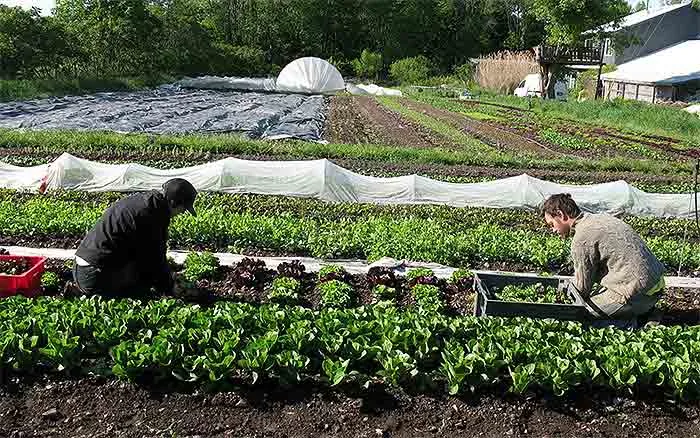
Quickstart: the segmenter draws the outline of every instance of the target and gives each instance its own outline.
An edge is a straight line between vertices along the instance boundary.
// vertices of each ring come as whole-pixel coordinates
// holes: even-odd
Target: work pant
[[[150,288],[150,283],[149,279],[142,276],[138,268],[136,263],[132,262],[123,266],[115,268],[99,268],[92,266],[80,266],[76,263],[73,270],[73,275],[75,284],[84,295],[99,295],[109,298],[124,298],[128,297],[137,298],[143,298],[149,294]]]
[[[614,298],[616,294],[611,291],[606,290],[583,301],[590,313],[599,318],[622,319],[632,319],[648,313],[654,308],[659,298],[659,294],[650,296],[642,294],[637,294],[625,303],[621,304]]]
[[[645,293],[639,293],[625,301],[621,299],[620,295],[611,290],[604,288],[596,294],[584,299],[584,304],[590,313],[598,318],[604,318],[624,320],[625,319],[635,319],[640,316],[650,313],[660,298],[665,285],[663,276],[650,290]]]

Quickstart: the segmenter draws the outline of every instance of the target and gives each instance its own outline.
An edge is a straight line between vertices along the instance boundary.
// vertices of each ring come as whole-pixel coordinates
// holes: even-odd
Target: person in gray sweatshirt
[[[637,233],[623,221],[609,214],[597,214],[583,213],[569,194],[556,194],[548,198],[543,204],[542,213],[547,224],[564,239],[572,235],[571,250],[571,257],[575,271],[573,284],[584,300],[586,306],[593,315],[600,318],[621,319],[632,319],[651,312],[658,300],[665,286],[663,275],[664,267],[652,253]]]

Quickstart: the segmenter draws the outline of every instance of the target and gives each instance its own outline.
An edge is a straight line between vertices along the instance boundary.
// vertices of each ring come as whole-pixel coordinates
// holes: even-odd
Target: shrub
[[[351,76],[354,72],[354,67],[353,63],[349,61],[342,57],[335,57],[333,56],[328,59],[329,63],[336,67],[340,73],[344,76]]]
[[[393,79],[403,84],[418,84],[426,82],[433,70],[433,66],[430,60],[424,56],[420,55],[415,57],[401,59],[391,64],[390,69],[390,74]]]
[[[351,62],[356,75],[361,78],[368,78],[378,79],[380,73],[383,67],[383,61],[381,53],[372,52],[366,49],[362,51],[360,58],[355,59]]]
[[[474,78],[476,67],[472,62],[468,62],[454,68],[454,76],[460,80],[466,82],[471,82]]]
[[[186,281],[193,283],[203,279],[213,278],[217,271],[220,265],[219,260],[210,252],[201,252],[203,253],[190,252],[187,256],[184,265],[183,276]]]
[[[233,76],[257,76],[266,74],[269,70],[269,67],[265,61],[265,52],[256,47],[244,46],[235,46],[223,43],[219,43],[214,45],[215,53],[212,58],[210,68],[213,74]]]
[[[576,77],[575,87],[571,91],[571,96],[574,98],[580,98],[593,99],[595,95],[597,74],[599,69],[595,68],[584,71]],[[617,66],[611,65],[604,65],[601,73],[608,73],[615,70]]]
[[[298,298],[298,292],[300,288],[300,282],[296,279],[285,277],[277,277],[273,282],[269,293],[269,297],[271,301],[283,303],[288,303],[296,301]]]

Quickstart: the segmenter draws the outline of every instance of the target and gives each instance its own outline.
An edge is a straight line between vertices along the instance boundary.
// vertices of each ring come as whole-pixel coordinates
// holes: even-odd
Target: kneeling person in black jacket
[[[169,293],[173,291],[174,281],[166,256],[169,223],[172,218],[186,211],[196,215],[193,206],[197,193],[194,187],[184,179],[177,178],[166,181],[161,190],[131,195],[118,201],[109,207],[95,226],[90,230],[77,249],[73,274],[75,285],[84,294],[90,295],[97,294],[109,297],[137,297],[145,295],[154,287],[158,293]]]

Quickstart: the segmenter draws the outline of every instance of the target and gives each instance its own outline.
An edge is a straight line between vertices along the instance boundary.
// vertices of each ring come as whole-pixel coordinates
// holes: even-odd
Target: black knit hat
[[[174,206],[185,206],[188,212],[194,216],[196,215],[193,205],[198,192],[189,181],[181,178],[175,178],[169,180],[162,185],[165,198]]]

